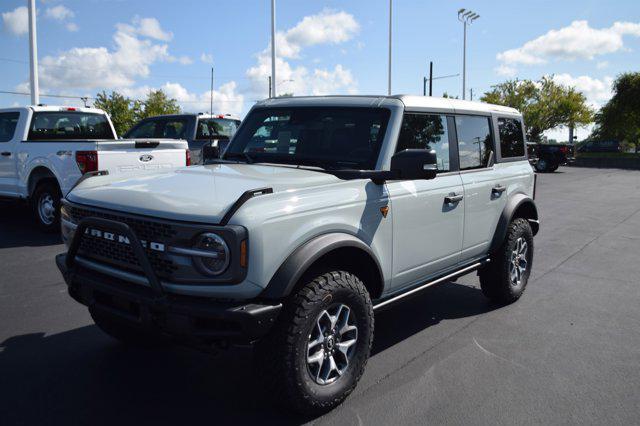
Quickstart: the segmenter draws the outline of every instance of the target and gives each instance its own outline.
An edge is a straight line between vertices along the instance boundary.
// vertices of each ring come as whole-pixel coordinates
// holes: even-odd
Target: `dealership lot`
[[[542,225],[536,240],[534,267],[528,290],[518,303],[505,307],[492,306],[482,297],[475,274],[427,290],[417,297],[378,314],[374,350],[363,378],[353,395],[341,407],[314,422],[332,424],[444,423],[448,424],[581,423],[632,423],[640,417],[640,279],[640,172],[604,169],[563,168],[556,173],[538,175],[537,199]],[[33,225],[27,207],[2,202],[0,209],[0,413],[1,424],[114,424],[123,420],[172,424],[186,420],[221,423],[303,421],[312,419],[291,418],[270,408],[255,385],[249,366],[251,355],[247,350],[231,350],[214,357],[183,348],[136,350],[124,348],[96,329],[85,309],[70,299],[52,258],[64,249],[57,237],[41,235]]]

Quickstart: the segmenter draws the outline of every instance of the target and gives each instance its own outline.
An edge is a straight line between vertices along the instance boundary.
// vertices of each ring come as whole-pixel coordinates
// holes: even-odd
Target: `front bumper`
[[[67,255],[63,253],[56,256],[56,263],[66,281],[70,296],[78,302],[90,308],[128,323],[133,327],[162,333],[193,344],[206,344],[223,340],[239,343],[249,343],[258,339],[268,333],[282,308],[282,304],[240,303],[213,301],[207,298],[171,295],[155,296],[150,289],[128,283],[81,267],[69,268],[67,264]]]

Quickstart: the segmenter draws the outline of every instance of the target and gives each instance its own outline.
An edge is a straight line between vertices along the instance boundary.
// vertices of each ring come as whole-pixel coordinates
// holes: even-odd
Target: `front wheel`
[[[483,294],[490,299],[499,303],[511,303],[519,299],[525,290],[532,267],[533,257],[533,234],[527,219],[517,218],[510,223],[504,243],[491,258],[491,262],[479,272],[480,283]]]
[[[340,404],[355,388],[363,372],[369,356],[373,338],[374,321],[372,304],[368,293],[361,280],[353,274],[342,271],[332,271],[320,275],[309,282],[289,299],[271,335],[262,341],[257,348],[256,366],[268,382],[268,387],[278,395],[278,401],[299,412],[307,414],[318,414],[329,410]]]
[[[60,232],[60,214],[61,192],[55,181],[45,181],[37,186],[31,198],[31,208],[38,225],[41,230],[48,233]]]

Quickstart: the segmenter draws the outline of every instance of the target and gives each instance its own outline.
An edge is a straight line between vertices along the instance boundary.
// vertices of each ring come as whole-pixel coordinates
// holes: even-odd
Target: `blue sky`
[[[100,90],[116,90],[141,99],[149,89],[162,87],[189,111],[208,111],[210,66],[215,67],[214,111],[244,114],[256,100],[266,96],[269,67],[270,8],[268,0],[208,1],[38,0],[38,41],[42,93],[94,96]],[[434,60],[434,76],[461,73],[462,63],[462,27],[455,15],[462,6],[482,15],[469,29],[468,44],[467,86],[479,94],[507,78],[536,78],[553,73],[559,81],[584,91],[591,105],[598,106],[610,97],[610,81],[620,72],[639,69],[640,56],[640,2],[628,0],[610,1],[428,1],[394,0],[394,48],[392,93],[422,93],[422,77],[428,72],[428,60]],[[277,0],[279,92],[292,92],[297,95],[343,93],[386,94],[388,0],[348,1],[313,1]],[[0,91],[28,91],[28,44],[24,8],[27,0],[3,0],[0,7]],[[461,95],[461,77],[434,80],[434,94]],[[27,103],[29,97],[0,94],[0,107]],[[43,102],[54,104],[63,101],[44,97]]]

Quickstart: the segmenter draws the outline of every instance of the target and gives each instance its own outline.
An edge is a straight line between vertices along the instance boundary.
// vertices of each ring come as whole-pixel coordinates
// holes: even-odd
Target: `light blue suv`
[[[189,167],[124,179],[106,175],[88,178],[67,195],[62,212],[62,232],[69,251],[56,257],[73,299],[87,306],[97,325],[115,338],[134,344],[163,337],[187,344],[205,347],[217,343],[256,343],[256,355],[278,400],[299,411],[320,412],[338,405],[354,389],[365,368],[373,338],[375,312],[429,286],[477,270],[484,295],[504,304],[517,300],[525,290],[533,262],[533,237],[540,228],[534,198],[536,178],[526,157],[522,115],[511,108],[457,100],[409,96],[273,98],[254,105],[221,158],[209,165]]]

